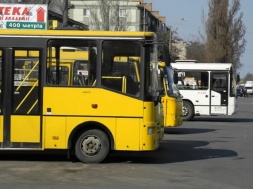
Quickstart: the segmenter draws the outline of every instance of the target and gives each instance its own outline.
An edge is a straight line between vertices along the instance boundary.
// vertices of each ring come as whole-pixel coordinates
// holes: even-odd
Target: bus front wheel
[[[76,142],[75,147],[75,154],[77,158],[81,161],[85,163],[98,163],[103,161],[107,156],[109,152],[109,141],[107,136],[103,131],[95,129],[91,130],[86,131],[80,135]]]
[[[191,120],[194,116],[194,110],[193,106],[190,102],[186,101],[183,101],[183,120],[186,121]]]

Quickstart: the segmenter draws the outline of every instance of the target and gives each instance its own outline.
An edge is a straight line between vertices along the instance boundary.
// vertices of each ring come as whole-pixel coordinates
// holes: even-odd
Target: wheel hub
[[[100,140],[96,138],[93,136],[88,136],[88,137],[84,139],[81,145],[81,148],[84,153],[91,156],[91,155],[95,155],[98,154],[101,148],[101,144]]]
[[[183,116],[184,116],[188,115],[189,111],[187,107],[183,106]]]

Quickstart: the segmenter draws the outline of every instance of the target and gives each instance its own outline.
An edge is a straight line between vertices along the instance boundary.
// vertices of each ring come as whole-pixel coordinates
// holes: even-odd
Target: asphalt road
[[[0,189],[15,188],[24,189],[33,188],[62,189],[73,188],[77,189],[82,188],[89,189],[104,188],[131,189],[147,188],[192,189],[253,189],[253,151],[252,147],[253,141],[253,97],[238,99],[238,113],[229,117],[220,116],[212,117],[198,117],[191,121],[185,122],[181,127],[167,129],[165,136],[158,150],[154,152],[140,153],[127,153],[119,152],[111,154],[105,163],[99,164],[84,164],[77,161],[73,161],[67,160],[65,154],[59,153],[56,156],[50,153],[44,154],[32,154],[10,153],[6,154],[0,153]]]

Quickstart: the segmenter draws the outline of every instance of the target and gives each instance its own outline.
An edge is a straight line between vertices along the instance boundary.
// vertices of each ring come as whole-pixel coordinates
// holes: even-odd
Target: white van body
[[[252,95],[253,93],[253,81],[246,81],[245,85],[244,86],[247,91],[246,90],[247,94]]]

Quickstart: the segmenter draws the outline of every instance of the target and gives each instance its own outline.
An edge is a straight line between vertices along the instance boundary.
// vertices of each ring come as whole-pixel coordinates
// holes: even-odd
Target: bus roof
[[[0,37],[3,36],[9,35],[18,36],[81,36],[100,37],[116,37],[114,36],[121,37],[141,37],[145,36],[150,37],[154,36],[154,33],[152,32],[145,32],[125,31],[94,31],[74,30],[18,30],[6,29],[2,29],[4,30],[0,30]]]
[[[218,70],[232,70],[230,69],[234,66],[230,63],[199,63],[181,62],[179,63],[171,63],[171,66],[174,68],[181,70]]]

